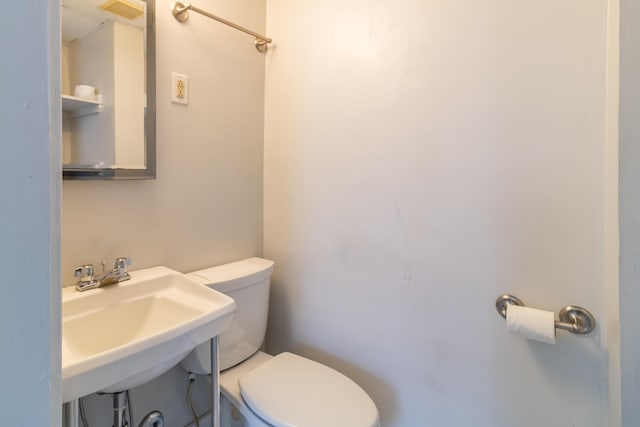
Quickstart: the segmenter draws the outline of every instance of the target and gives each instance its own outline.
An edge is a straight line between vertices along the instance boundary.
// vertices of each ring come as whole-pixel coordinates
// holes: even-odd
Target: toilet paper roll
[[[96,98],[96,89],[94,86],[86,85],[76,85],[74,91],[74,96],[76,97],[85,99],[90,100],[95,100]]]
[[[514,305],[507,306],[506,319],[507,330],[511,333],[519,335],[529,339],[551,344],[556,344],[555,325],[555,316],[553,312]]]

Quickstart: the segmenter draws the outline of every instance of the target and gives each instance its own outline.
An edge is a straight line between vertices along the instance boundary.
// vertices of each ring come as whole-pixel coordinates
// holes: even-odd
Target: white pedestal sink
[[[67,402],[95,392],[120,392],[145,383],[157,377],[175,365],[196,346],[218,335],[229,326],[235,309],[235,303],[231,298],[191,281],[187,276],[165,267],[156,267],[148,269],[130,272],[131,280],[79,293],[72,286],[62,289],[62,402]]]

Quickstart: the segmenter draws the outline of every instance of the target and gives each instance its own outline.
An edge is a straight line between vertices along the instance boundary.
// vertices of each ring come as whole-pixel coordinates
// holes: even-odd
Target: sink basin
[[[235,309],[235,303],[231,298],[193,281],[183,274],[165,267],[156,267],[130,272],[131,279],[121,283],[83,292],[77,292],[73,286],[62,289],[62,375],[63,403],[96,392],[119,392],[141,385],[157,377],[177,364],[196,346],[216,336],[229,326]]]

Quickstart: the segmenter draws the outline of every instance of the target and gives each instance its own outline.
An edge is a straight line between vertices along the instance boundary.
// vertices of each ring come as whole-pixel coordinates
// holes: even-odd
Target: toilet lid
[[[362,388],[346,376],[324,365],[296,355],[284,352],[274,357],[242,377],[239,382],[242,397],[250,408],[265,421],[277,427],[378,427],[378,413],[375,404]]]

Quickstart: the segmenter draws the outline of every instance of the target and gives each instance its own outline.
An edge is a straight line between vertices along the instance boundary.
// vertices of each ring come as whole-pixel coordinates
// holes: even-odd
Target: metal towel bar
[[[589,334],[596,328],[596,319],[587,309],[577,306],[568,305],[561,309],[559,313],[559,320],[555,320],[555,328],[565,330],[577,334]],[[503,318],[506,318],[507,306],[512,305],[525,306],[523,302],[517,297],[507,294],[497,297],[495,304],[496,309]]]
[[[240,31],[255,37],[255,46],[258,51],[262,53],[266,52],[268,44],[272,42],[272,39],[225,19],[210,13],[189,3],[176,2],[172,4],[171,9],[173,16],[180,22],[185,22],[188,18],[188,11],[191,10]]]

